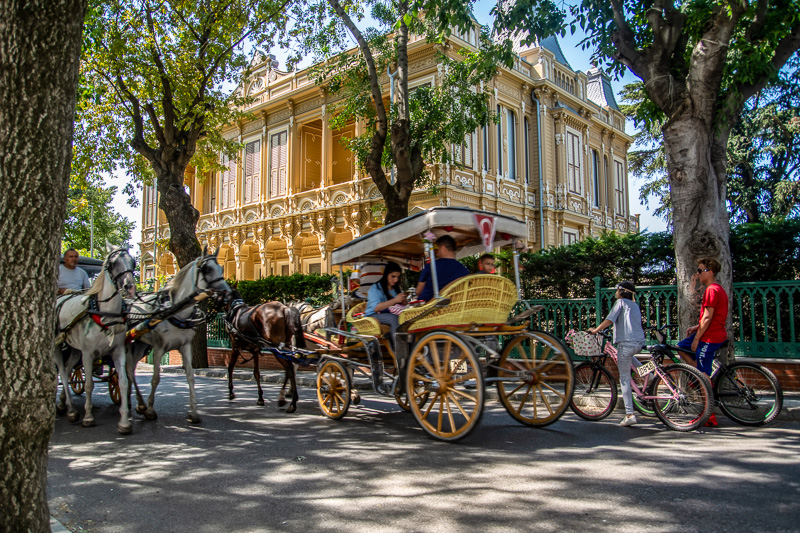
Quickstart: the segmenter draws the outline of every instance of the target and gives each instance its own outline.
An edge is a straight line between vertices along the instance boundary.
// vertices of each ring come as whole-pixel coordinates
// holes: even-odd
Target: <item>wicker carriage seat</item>
[[[364,335],[380,336],[390,331],[390,327],[379,322],[374,318],[362,315],[366,308],[366,301],[352,307],[346,316],[346,320],[354,329],[358,333]],[[355,317],[360,314],[361,316]]]
[[[519,301],[516,286],[509,279],[499,275],[489,274],[466,275],[450,283],[440,293],[440,297],[450,298],[450,304],[441,310],[435,311],[413,324],[409,330],[411,332],[446,326],[501,325],[507,321],[513,307]],[[407,309],[398,316],[401,325],[424,312],[434,305],[432,301],[420,306]]]

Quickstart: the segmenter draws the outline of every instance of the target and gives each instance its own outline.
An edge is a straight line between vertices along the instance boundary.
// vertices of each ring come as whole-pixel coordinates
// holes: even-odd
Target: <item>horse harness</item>
[[[286,351],[284,342],[277,346],[262,337],[255,327],[250,317],[259,306],[247,306],[241,298],[231,301],[230,308],[224,319],[226,331],[232,336],[247,343],[252,347],[257,347],[258,351],[248,350],[251,354],[251,358],[245,358],[244,353],[240,354],[243,363],[248,363],[262,350],[268,351],[277,357],[302,365],[313,364],[319,359],[306,357],[316,352],[294,347]],[[241,320],[245,320],[248,327],[253,336],[244,332],[236,326],[241,324]],[[295,354],[300,354],[304,357],[297,358]]]
[[[56,337],[57,343],[63,343],[70,330],[74,327],[84,318],[88,315],[105,333],[114,325],[126,324],[127,306],[123,298],[120,313],[110,313],[99,310],[99,303],[105,303],[113,298],[122,290],[118,288],[107,298],[100,301],[96,294],[89,296],[87,308],[77,314],[69,324],[63,329],[59,328],[57,319],[56,323]],[[115,275],[112,268],[125,250],[119,249],[114,251],[107,257],[104,269],[111,279],[116,288],[118,279],[128,273],[132,274],[136,263],[131,259],[132,265],[124,265],[125,269]],[[56,304],[56,317],[60,316],[61,309],[66,302],[77,296],[82,296],[83,291],[71,294]],[[116,318],[121,320],[109,322],[103,322],[103,317],[110,318]]]

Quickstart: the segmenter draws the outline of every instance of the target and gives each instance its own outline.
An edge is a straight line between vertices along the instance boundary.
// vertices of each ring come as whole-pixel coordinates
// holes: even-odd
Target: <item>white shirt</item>
[[[91,285],[86,271],[79,267],[72,269],[67,268],[63,265],[59,265],[58,289],[64,289],[81,290],[89,288]]]

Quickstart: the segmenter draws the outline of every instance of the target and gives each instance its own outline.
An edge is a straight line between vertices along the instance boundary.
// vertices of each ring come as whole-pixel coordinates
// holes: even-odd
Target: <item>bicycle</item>
[[[783,391],[774,373],[767,368],[751,361],[735,361],[729,364],[723,364],[715,358],[712,365],[712,374],[711,378],[713,398],[724,414],[733,421],[746,426],[762,426],[773,422],[780,413],[783,403]],[[647,328],[653,331],[657,341],[670,351],[670,359],[677,360],[676,352],[680,351],[677,347],[666,344],[667,335],[666,329],[678,329],[678,324],[667,324],[662,326]],[[720,348],[726,347],[728,343],[727,339]]]
[[[712,394],[709,380],[695,368],[681,363],[664,366],[664,351],[657,345],[646,347],[650,353],[647,362],[632,370],[632,375],[640,378],[631,380],[634,404],[637,410],[652,408],[652,413],[668,428],[676,431],[687,432],[702,426],[709,418],[712,408]],[[601,334],[602,346],[595,339],[594,346],[580,355],[590,357],[590,361],[580,363],[575,369],[575,387],[570,407],[579,417],[591,421],[602,420],[611,414],[616,406],[618,395],[616,380],[604,365],[609,358],[616,362],[616,349],[610,344],[610,334],[605,332]],[[566,339],[568,344],[575,345],[575,337],[579,335],[592,336],[586,332],[569,331]]]

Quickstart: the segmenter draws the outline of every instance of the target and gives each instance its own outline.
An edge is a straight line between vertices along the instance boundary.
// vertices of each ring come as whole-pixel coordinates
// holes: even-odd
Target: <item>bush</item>
[[[280,301],[286,303],[293,301],[305,301],[315,306],[328,305],[335,297],[333,281],[336,276],[328,275],[295,273],[289,276],[272,276],[250,281],[246,280],[230,282],[231,286],[236,288],[241,294],[244,301],[249,305],[255,305],[272,301]]]

